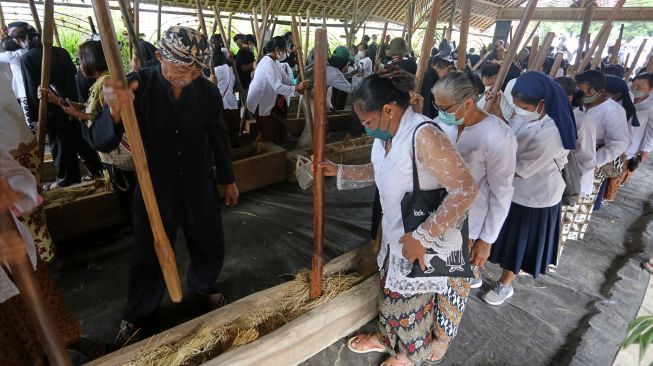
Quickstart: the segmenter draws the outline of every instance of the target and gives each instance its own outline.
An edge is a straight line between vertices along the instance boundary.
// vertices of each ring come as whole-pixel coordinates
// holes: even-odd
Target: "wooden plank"
[[[282,148],[272,143],[266,143],[262,154],[256,156],[233,162],[233,167],[235,180],[238,184],[239,192],[244,193],[258,189],[287,180],[286,159],[286,151]]]
[[[283,293],[289,284],[285,283],[248,296],[221,308],[208,313],[115,352],[90,362],[88,365],[97,366],[112,366],[125,363],[140,353],[150,348],[154,345],[164,343],[173,343],[178,341],[201,325],[216,327],[227,324],[235,320],[250,309],[262,307],[275,302],[279,302],[283,297]],[[370,245],[365,245],[359,248],[344,254],[334,259],[324,266],[324,275],[326,276],[345,271],[356,270],[360,273],[369,273],[377,270],[375,260],[376,256],[372,251]],[[374,300],[376,305],[376,296],[371,296]],[[260,365],[270,365],[264,362]]]

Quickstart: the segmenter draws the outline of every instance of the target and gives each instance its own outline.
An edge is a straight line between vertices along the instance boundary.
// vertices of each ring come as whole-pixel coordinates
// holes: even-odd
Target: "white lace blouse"
[[[429,119],[425,116],[415,113],[408,107],[401,120],[399,127],[390,144],[377,139],[373,146],[370,164],[350,166],[338,165],[337,185],[340,190],[361,188],[376,183],[379,190],[383,211],[382,228],[382,245],[377,260],[379,267],[387,276],[385,285],[387,289],[407,296],[424,293],[441,293],[446,290],[447,277],[407,278],[413,266],[402,256],[402,247],[399,242],[404,233],[401,209],[401,201],[405,194],[413,191],[412,170],[412,137],[417,125]],[[461,249],[463,242],[460,230],[468,209],[476,196],[477,190],[474,179],[468,167],[446,134],[432,125],[423,125],[417,132],[415,141],[420,188],[426,190],[444,188],[448,191],[448,195],[437,210],[411,235],[425,247],[434,249],[440,257],[445,258],[453,251]]]

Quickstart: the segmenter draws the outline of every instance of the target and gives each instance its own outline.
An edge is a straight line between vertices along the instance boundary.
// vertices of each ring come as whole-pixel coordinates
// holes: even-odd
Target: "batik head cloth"
[[[191,28],[178,26],[172,26],[163,35],[159,43],[159,51],[165,60],[184,66],[199,68],[199,69],[208,68],[211,55],[211,49],[207,37],[198,31]]]

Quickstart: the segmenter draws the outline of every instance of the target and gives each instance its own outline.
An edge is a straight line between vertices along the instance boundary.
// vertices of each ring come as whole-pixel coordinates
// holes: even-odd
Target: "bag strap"
[[[424,121],[417,126],[414,130],[412,138],[412,157],[413,179],[413,192],[418,192],[421,190],[419,184],[419,177],[416,162],[415,140],[417,131],[423,126],[427,124],[430,124],[434,126],[439,130],[442,131],[442,129],[435,122],[431,121]]]

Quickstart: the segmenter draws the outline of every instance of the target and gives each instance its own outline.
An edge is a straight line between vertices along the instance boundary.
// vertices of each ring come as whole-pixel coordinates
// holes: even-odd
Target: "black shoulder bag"
[[[419,179],[416,161],[415,142],[416,133],[424,124],[431,124],[441,130],[437,124],[427,121],[418,125],[413,132],[412,147],[413,191],[405,194],[401,202],[402,216],[405,233],[411,232],[417,229],[431,214],[437,210],[448,193],[444,188],[422,192],[419,185]],[[446,261],[437,256],[435,251],[429,248],[425,255],[426,270],[422,271],[418,261],[414,261],[412,270],[408,278],[423,277],[460,277],[469,278],[473,277],[473,272],[469,263],[469,250],[466,238],[467,222],[466,220],[461,237],[463,244],[461,250],[451,252]]]

